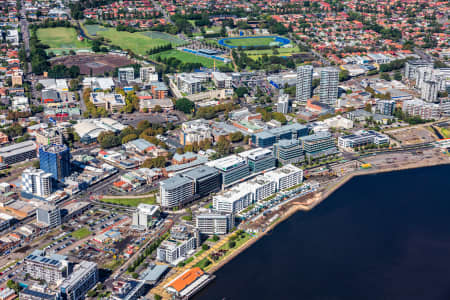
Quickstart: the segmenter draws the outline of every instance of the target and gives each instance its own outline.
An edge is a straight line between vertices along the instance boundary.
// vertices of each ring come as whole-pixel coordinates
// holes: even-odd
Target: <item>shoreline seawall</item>
[[[326,190],[320,190],[312,197],[315,197],[314,201],[308,205],[297,203],[293,205],[271,225],[266,230],[250,240],[217,264],[210,269],[209,273],[213,274],[229,262],[262,238],[268,234],[277,226],[299,211],[310,211],[326,199],[353,178],[359,176],[372,175],[406,170],[413,169],[417,169],[443,165],[449,165],[450,161],[444,161],[436,163],[416,163],[403,166],[399,166],[383,168],[377,168],[355,171],[338,178],[337,182]],[[295,203],[295,198],[291,201]]]

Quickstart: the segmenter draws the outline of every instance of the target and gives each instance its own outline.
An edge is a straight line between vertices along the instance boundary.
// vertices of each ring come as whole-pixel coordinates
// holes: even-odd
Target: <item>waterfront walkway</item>
[[[166,291],[165,287],[174,279],[185,271],[193,267],[198,263],[205,258],[209,259],[209,255],[217,251],[229,241],[229,238],[235,233],[230,233],[224,237],[211,247],[207,250],[202,253],[198,256],[193,256],[194,260],[187,264],[183,267],[174,267],[169,277],[168,277],[163,281],[157,285],[157,286],[150,290],[149,294],[156,294],[160,295],[164,299],[171,299],[171,295]],[[212,269],[216,263],[211,260],[212,264]],[[239,250],[237,249],[232,252]]]

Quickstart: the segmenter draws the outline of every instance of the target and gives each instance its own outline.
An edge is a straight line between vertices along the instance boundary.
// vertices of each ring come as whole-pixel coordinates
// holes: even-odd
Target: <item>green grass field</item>
[[[152,31],[144,31],[146,32],[141,32],[141,34],[151,38],[154,39],[160,39],[165,40],[172,43],[173,46],[178,45],[184,44],[186,42],[174,35],[170,35],[170,34],[164,32]]]
[[[135,53],[141,55],[145,55],[148,50],[152,48],[170,43],[174,46],[181,45],[184,41],[173,35],[161,32],[149,31],[132,33],[124,31],[118,31],[113,28],[106,28],[99,25],[84,25],[85,29],[90,36],[100,36],[105,38],[112,44],[120,47],[124,50],[129,49]]]
[[[298,47],[294,47],[290,48],[277,48],[278,54],[273,54],[273,50],[272,49],[254,50],[248,50],[244,52],[253,59],[258,59],[256,58],[260,57],[265,54],[269,56],[275,55],[278,56],[290,56],[293,54],[301,53],[301,52]]]
[[[82,26],[87,33],[87,34],[91,36],[95,36],[99,31],[107,31],[108,29],[101,26],[102,25],[95,24],[91,24],[93,25],[82,25]]]
[[[139,32],[131,33],[124,31],[117,31],[109,27],[107,31],[97,31],[97,36],[101,36],[105,38],[112,44],[120,47],[124,50],[129,49],[135,53],[141,55],[146,55],[146,52],[150,49],[158,46],[167,45],[169,41],[161,39],[154,39],[147,36]]]
[[[253,237],[249,234],[245,232],[235,240],[236,245],[231,249],[236,249],[238,248],[252,238]],[[230,250],[229,246],[229,242],[227,242],[221,247],[219,248],[222,250]],[[229,254],[228,252],[227,254]]]
[[[440,132],[444,138],[450,138],[450,129],[446,128],[440,127]]]
[[[56,27],[53,28],[39,28],[37,31],[37,35],[40,41],[44,44],[50,47],[49,51],[57,50],[62,51],[66,51],[82,49],[88,49],[92,46],[89,40],[80,41],[78,40],[76,31],[74,28]]]
[[[83,227],[71,233],[71,234],[75,239],[80,240],[84,238],[89,236],[92,233],[85,227]]]
[[[269,46],[270,44],[271,43],[275,41],[275,37],[259,37],[257,38],[250,38],[234,39],[230,39],[226,41],[226,44],[232,46],[237,46],[235,47],[244,46],[242,47],[249,46]]]
[[[172,49],[173,50],[164,51],[154,55],[150,56],[150,58],[154,59],[158,56],[159,56],[164,59],[167,58],[174,57],[185,63],[200,63],[205,67],[212,68],[214,65],[214,60],[208,58],[195,55],[190,53],[184,52],[178,50]],[[223,62],[216,60],[216,67],[224,64]]]
[[[156,202],[156,197],[154,196],[149,196],[151,197],[139,198],[119,198],[113,199],[115,198],[110,199],[106,198],[101,199],[101,202],[120,205],[136,207],[141,203],[148,204],[155,204]]]

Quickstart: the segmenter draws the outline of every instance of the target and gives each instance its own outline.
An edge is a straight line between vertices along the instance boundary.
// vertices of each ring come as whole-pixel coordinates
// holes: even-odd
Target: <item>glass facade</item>
[[[39,152],[40,168],[46,172],[52,174],[52,178],[56,180],[61,180],[66,177],[70,175],[70,151],[68,147],[64,145],[50,145],[48,146],[44,146],[39,148]]]

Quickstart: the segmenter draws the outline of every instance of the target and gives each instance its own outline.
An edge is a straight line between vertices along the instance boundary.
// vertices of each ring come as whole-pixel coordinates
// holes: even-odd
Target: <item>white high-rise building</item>
[[[287,94],[281,94],[278,99],[277,108],[277,112],[285,114],[289,113],[290,107],[289,99],[289,95]]]
[[[158,219],[160,213],[159,208],[159,206],[142,203],[138,205],[137,210],[133,213],[132,218],[132,225],[138,227],[147,229],[153,222],[154,221]]]
[[[46,224],[50,228],[58,226],[61,224],[61,214],[60,210],[57,206],[53,205],[40,205],[36,210],[36,214],[37,222]]]
[[[127,68],[119,68],[118,71],[118,81],[121,82],[130,82],[135,80],[134,73],[134,68],[130,67],[125,67]]]
[[[232,214],[213,212],[209,213],[203,213],[196,216],[196,228],[199,229],[200,233],[205,234],[226,234],[231,231],[234,226],[234,217]]]
[[[173,263],[179,260],[187,257],[189,253],[191,253],[197,246],[195,237],[191,237],[184,241],[167,240],[163,241],[157,249],[157,254],[156,256],[158,260],[164,262]]]
[[[29,168],[24,170],[22,174],[22,190],[27,193],[42,197],[46,197],[50,195],[52,191],[52,173],[47,173],[39,169]]]
[[[282,167],[272,171],[265,173],[263,176],[268,178],[269,180],[274,181],[276,185],[275,187],[277,191],[283,190],[302,183],[303,179],[303,170],[291,164],[289,164]]]
[[[306,65],[302,66],[299,66],[297,69],[296,93],[296,101],[300,103],[306,104],[307,100],[312,97],[311,96],[312,89],[313,73],[313,67],[310,65]]]
[[[438,87],[438,83],[435,81],[430,81],[432,80],[423,82],[421,90],[421,98],[426,101],[432,103],[437,101]]]
[[[188,178],[177,175],[160,182],[160,203],[162,207],[166,208],[170,208],[182,205],[192,200],[195,194],[195,190],[194,181]]]
[[[147,67],[141,67],[140,70],[140,81],[143,82],[149,82],[158,81],[158,75],[159,74],[155,73],[155,67],[151,66]]]
[[[428,66],[424,67],[420,67],[416,69],[415,76],[416,82],[415,87],[419,89],[422,89],[424,82],[427,81],[432,80],[433,74],[433,68]]]
[[[321,70],[320,77],[320,102],[331,106],[335,105],[338,98],[339,71],[337,69],[332,67],[328,67]]]

